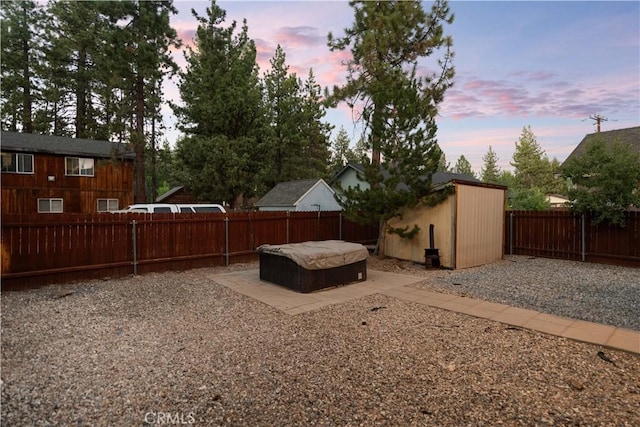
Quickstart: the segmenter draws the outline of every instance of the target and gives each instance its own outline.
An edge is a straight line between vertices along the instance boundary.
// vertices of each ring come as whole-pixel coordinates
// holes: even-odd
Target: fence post
[[[225,229],[225,265],[229,267],[229,221],[228,217],[225,217],[224,221]]]
[[[132,230],[133,262],[133,275],[136,276],[137,274],[137,245],[136,240],[137,242],[136,222],[134,219],[132,222]]]
[[[511,211],[509,217],[509,251],[510,255],[513,255],[513,220],[514,216],[513,211]]]
[[[585,224],[585,214],[582,214],[581,217],[581,258],[582,262],[586,262],[586,245]]]
[[[286,243],[288,244],[290,241],[289,230],[290,220],[289,222],[290,216],[290,211],[287,211],[286,226]]]
[[[339,240],[343,240],[342,235],[342,214],[340,211],[339,216]]]

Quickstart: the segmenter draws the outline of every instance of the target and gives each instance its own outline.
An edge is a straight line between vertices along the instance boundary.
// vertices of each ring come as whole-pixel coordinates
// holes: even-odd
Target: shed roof
[[[587,134],[578,145],[569,155],[563,164],[564,164],[572,158],[580,157],[586,150],[586,145],[595,140],[600,140],[609,145],[617,141],[629,145],[635,152],[640,153],[640,126],[634,127]]]
[[[104,158],[118,157],[129,159],[135,159],[135,154],[127,148],[127,145],[108,141],[35,134],[11,132],[2,131],[0,134],[0,145],[3,150],[18,152],[37,153],[46,153],[59,155],[82,156]]]
[[[292,181],[279,183],[254,204],[258,207],[263,206],[295,206],[300,199],[305,195],[314,187],[319,184],[324,182],[322,179],[317,178],[313,179],[309,179]]]

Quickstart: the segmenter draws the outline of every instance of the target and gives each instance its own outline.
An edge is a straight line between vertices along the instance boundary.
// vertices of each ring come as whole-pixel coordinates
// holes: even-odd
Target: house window
[[[11,153],[2,152],[2,172],[7,172],[25,174],[33,174],[34,166],[34,158],[33,154]]]
[[[63,199],[59,198],[43,198],[38,200],[38,213],[63,213]]]
[[[117,199],[98,199],[97,202],[97,208],[98,212],[106,212],[118,210],[119,206],[119,200]]]
[[[66,157],[65,160],[65,174],[71,176],[94,176],[94,159],[88,158]]]

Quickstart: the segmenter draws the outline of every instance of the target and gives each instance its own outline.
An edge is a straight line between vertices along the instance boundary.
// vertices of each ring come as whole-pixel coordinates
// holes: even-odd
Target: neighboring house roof
[[[586,135],[574,150],[569,155],[563,164],[564,164],[572,158],[580,157],[586,150],[586,145],[595,140],[601,140],[606,144],[611,144],[617,141],[629,145],[632,149],[638,153],[640,153],[640,126],[629,128],[599,132]]]
[[[156,202],[161,202],[170,197],[183,190],[185,186],[176,186],[156,198]]]
[[[309,179],[286,182],[278,184],[253,205],[257,207],[272,206],[296,206],[300,200],[315,187],[318,185],[328,185],[321,179]]]
[[[329,179],[328,183],[331,185],[349,170],[353,170],[357,172],[364,172],[364,167],[362,164],[352,163],[348,163],[340,169],[335,172],[333,176]]]
[[[18,152],[35,153],[45,153],[61,155],[80,156],[103,158],[107,158],[116,157],[130,159],[135,159],[135,154],[127,149],[126,145],[107,141],[85,139],[56,136],[2,131],[0,134],[0,145],[3,150]]]
[[[461,182],[467,182],[471,183],[482,184],[482,181],[479,180],[470,175],[447,172],[435,172],[432,176],[431,182],[433,186],[438,186],[452,181]],[[330,183],[334,183],[336,181],[349,170],[353,170],[357,172],[364,173],[365,169],[363,164],[350,163],[346,165],[331,178]],[[383,169],[383,176],[387,177],[389,172],[385,169]]]

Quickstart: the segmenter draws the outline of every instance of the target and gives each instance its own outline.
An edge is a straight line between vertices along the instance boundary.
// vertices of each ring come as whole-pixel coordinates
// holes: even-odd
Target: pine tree
[[[335,103],[342,101],[361,112],[360,119],[363,125],[367,147],[372,153],[372,161],[365,166],[365,179],[370,185],[369,189],[346,188],[343,207],[346,215],[357,222],[380,224],[379,253],[383,255],[387,220],[399,215],[403,208],[411,207],[431,195],[431,176],[436,169],[442,153],[437,143],[435,117],[446,90],[451,86],[454,70],[452,65],[451,38],[444,35],[443,25],[454,21],[446,1],[435,1],[429,14],[425,12],[420,1],[393,1],[383,2],[353,1],[349,4],[354,8],[354,24],[345,30],[345,37],[336,38],[329,34],[328,45],[332,51],[350,48],[352,57],[347,66],[347,83],[341,87],[335,87],[330,99]],[[418,75],[418,61],[444,50],[438,72],[425,76]],[[420,230],[416,225],[412,231],[389,229],[402,236],[410,237]]]
[[[265,73],[264,80],[266,104],[266,112],[270,125],[270,137],[268,145],[272,162],[270,169],[272,170],[270,187],[278,183],[303,178],[308,163],[303,154],[306,141],[300,131],[300,124],[303,120],[302,101],[300,94],[300,84],[295,73],[289,73],[289,67],[286,63],[286,55],[279,44],[270,62],[271,68]]]
[[[476,177],[471,165],[464,155],[461,155],[458,159],[453,169],[454,173],[462,174],[470,176],[474,178]]]
[[[353,150],[353,158],[348,160],[351,162],[362,164],[366,163],[370,157],[371,153],[367,145],[365,138],[359,138],[356,142],[355,146]]]
[[[451,166],[449,162],[447,162],[446,157],[444,152],[442,152],[439,160],[438,163],[436,171],[439,172],[451,172],[452,170]]]
[[[350,147],[350,138],[345,128],[341,126],[332,144],[332,151],[329,169],[334,173],[338,171],[348,163],[356,158],[353,151]]]
[[[306,160],[307,165],[304,177],[312,178],[319,177],[328,177],[330,172],[328,166],[331,156],[329,148],[330,143],[329,134],[331,132],[332,126],[322,121],[326,114],[326,109],[321,98],[322,91],[320,85],[316,82],[314,74],[310,68],[307,80],[301,83],[302,109],[302,120],[299,124],[300,128],[300,132],[304,140],[303,152],[303,156]]]
[[[498,160],[497,155],[490,145],[487,153],[483,157],[484,165],[481,171],[481,180],[486,183],[498,184],[501,171],[497,164]]]
[[[32,1],[1,1],[0,6],[0,24],[2,48],[2,60],[0,64],[2,83],[0,93],[2,104],[1,114],[2,120],[2,128],[13,131],[21,130],[26,133],[34,133],[34,105],[37,101],[39,89],[36,84],[37,72],[37,65],[42,54],[42,34],[35,30],[43,16],[40,8]]]
[[[49,70],[60,74],[46,77],[56,78],[57,86],[65,98],[71,99],[73,104],[67,108],[59,110],[58,114],[71,114],[64,122],[72,122],[75,138],[95,138],[95,126],[99,121],[99,115],[93,101],[98,80],[98,74],[101,67],[107,65],[100,63],[101,42],[105,37],[105,30],[111,26],[104,3],[98,2],[78,2],[54,1],[49,4],[48,12],[51,16],[47,37],[48,41],[47,60],[55,63],[56,67]]]
[[[269,153],[265,150],[268,128],[264,120],[262,92],[258,75],[255,44],[248,36],[248,28],[245,21],[239,34],[235,34],[237,24],[234,20],[228,27],[223,26],[227,13],[212,1],[204,17],[192,11],[199,23],[195,39],[195,48],[186,48],[187,69],[181,74],[179,89],[184,106],[172,106],[180,121],[180,129],[187,135],[177,143],[176,155],[180,169],[179,174],[187,188],[203,201],[226,201],[233,205],[239,196],[250,196],[264,189],[264,172]]]
[[[177,73],[177,66],[170,55],[170,48],[178,46],[177,33],[170,25],[170,15],[178,13],[171,1],[164,0],[146,1],[138,0],[132,3],[132,9],[130,13],[131,25],[127,27],[130,35],[129,40],[125,47],[125,51],[130,52],[134,58],[130,75],[134,94],[133,98],[135,115],[135,127],[131,135],[131,141],[136,154],[135,171],[135,181],[136,185],[135,196],[136,202],[141,203],[146,201],[145,157],[148,145],[151,149],[151,153],[155,156],[156,134],[155,122],[158,115],[161,98],[159,92],[160,84],[165,76]],[[152,131],[147,132],[145,128],[148,121],[151,125]]]
[[[566,184],[557,177],[559,165],[558,160],[550,161],[537,141],[530,126],[524,128],[516,146],[511,164],[514,168],[514,181],[512,189],[523,197],[513,198],[513,209],[530,209],[531,205],[536,206],[540,209],[547,209],[547,205],[538,201],[538,194],[546,195],[550,193],[566,194]],[[527,200],[526,204],[519,204],[517,200]],[[533,199],[536,203],[529,203]]]
[[[544,151],[538,143],[534,134],[530,126],[523,128],[522,133],[519,139],[515,144],[515,150],[511,164],[514,168],[515,174],[515,183],[518,188],[528,189],[540,186],[540,183],[546,181],[544,175],[548,172],[545,163],[547,159]]]

